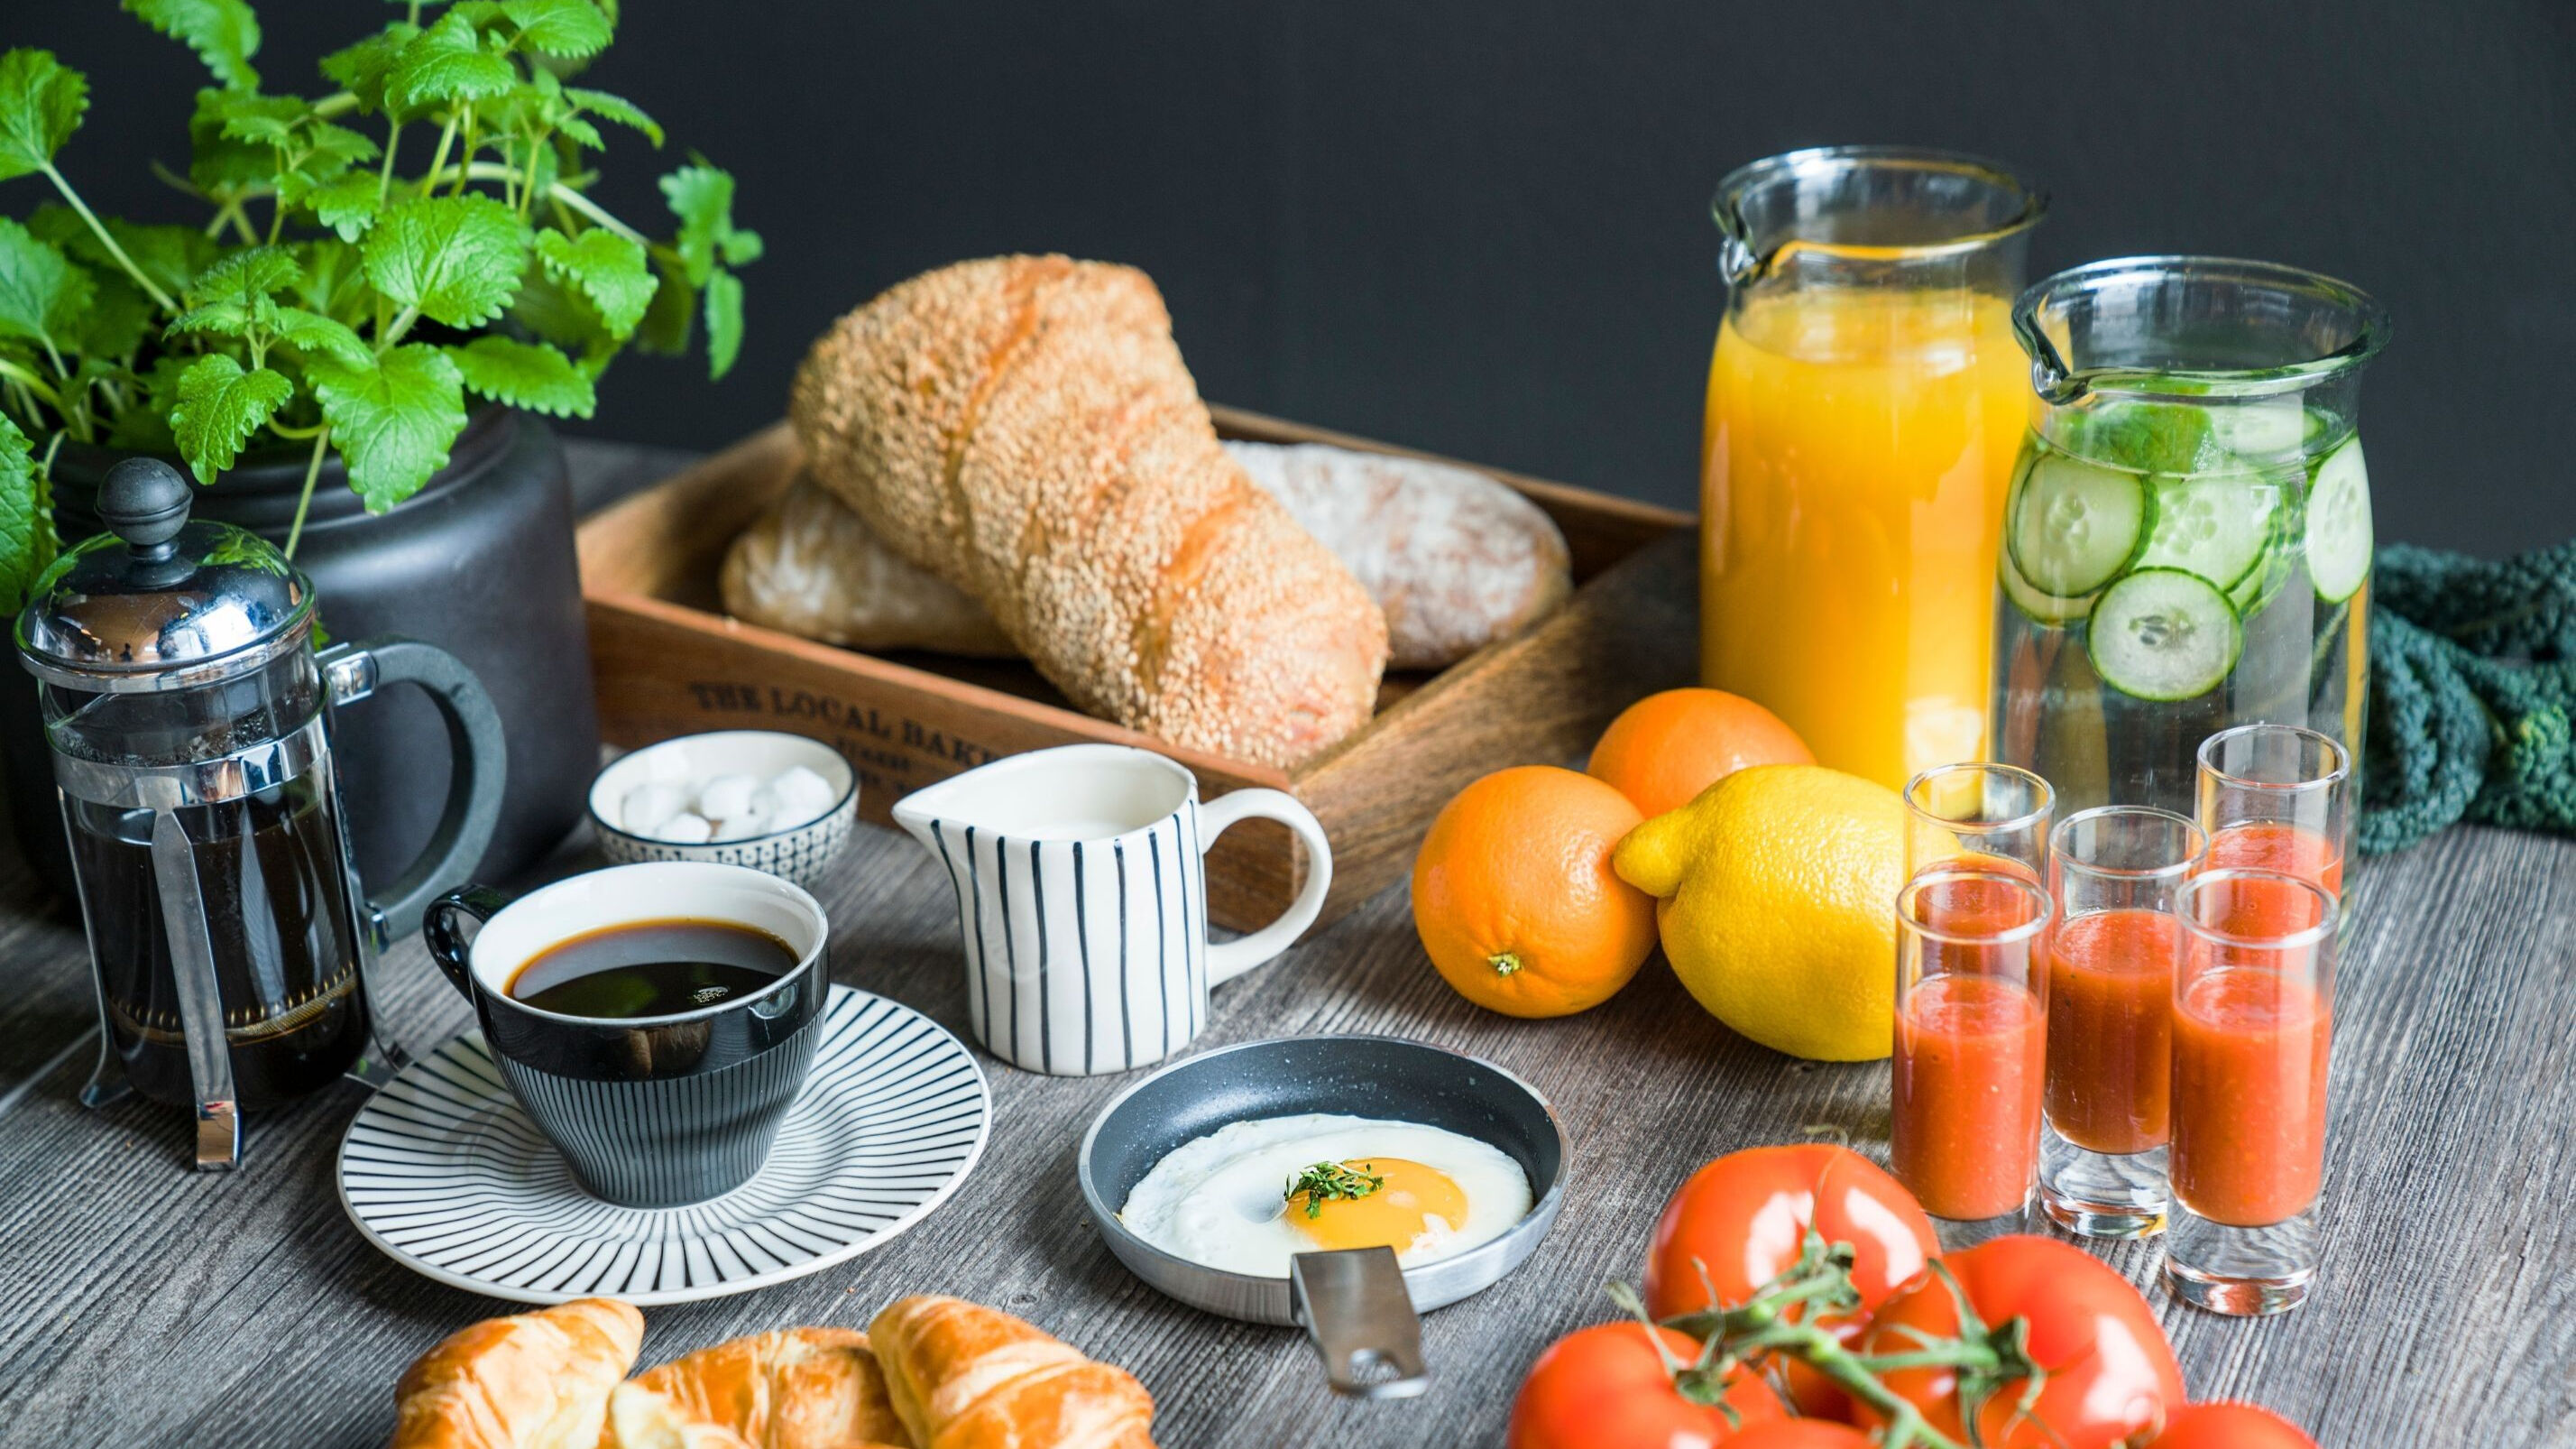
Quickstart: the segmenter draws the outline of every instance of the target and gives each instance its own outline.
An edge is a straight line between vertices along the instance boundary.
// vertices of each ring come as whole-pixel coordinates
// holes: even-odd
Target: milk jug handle
[[[437,893],[470,878],[488,846],[499,817],[506,782],[507,750],[498,712],[474,674],[451,653],[414,639],[385,638],[335,646],[318,657],[335,708],[367,697],[389,683],[420,685],[440,711],[451,747],[450,784],[440,819],[418,858],[385,887],[368,891],[390,940],[401,939],[420,927],[423,910]]]
[[[1220,984],[1283,953],[1316,921],[1331,886],[1332,865],[1329,841],[1318,819],[1291,795],[1267,788],[1238,789],[1199,807],[1200,847],[1203,854],[1225,828],[1249,818],[1271,819],[1286,825],[1304,843],[1307,865],[1304,885],[1286,911],[1269,925],[1233,941],[1209,945],[1207,959],[1209,986]]]

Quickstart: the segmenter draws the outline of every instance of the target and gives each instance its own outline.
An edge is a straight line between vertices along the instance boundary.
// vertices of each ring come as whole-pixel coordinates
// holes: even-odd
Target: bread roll
[[[726,611],[743,620],[823,642],[866,650],[923,649],[971,657],[1015,657],[1020,653],[982,606],[943,579],[909,563],[873,535],[855,513],[829,492],[801,476],[731,545],[720,578]]]
[[[806,1327],[737,1338],[666,1363],[618,1387],[610,1404],[611,1449],[683,1449],[688,1432],[718,1428],[747,1449],[873,1449],[877,1446],[910,1446],[911,1440],[892,1407],[885,1380],[864,1333],[843,1328]]]
[[[1354,577],[1227,458],[1170,334],[1168,318],[1151,282],[1135,269],[1052,257],[1004,257],[949,266],[902,283],[841,320],[810,352],[792,391],[790,414],[814,475],[901,555],[973,596],[1046,677],[1082,708],[1182,745],[1285,768],[1308,760],[1368,720],[1387,653],[1384,618]]]
[[[1537,505],[1502,483],[1475,471],[1425,460],[1324,445],[1227,442],[1224,448],[1249,476],[1348,567],[1386,617],[1393,669],[1440,669],[1493,642],[1510,637],[1562,603],[1571,590],[1569,550],[1561,532]]]
[[[916,1296],[898,1300],[877,1315],[869,1330],[896,1410],[922,1449],[1151,1449],[1152,1399],[1130,1374],[1095,1361],[1008,1313],[950,1297]]]
[[[644,1327],[639,1311],[622,1301],[590,1298],[520,1315],[480,1321],[454,1333],[412,1363],[397,1382],[397,1424],[391,1449],[598,1449],[610,1394],[635,1361]]]

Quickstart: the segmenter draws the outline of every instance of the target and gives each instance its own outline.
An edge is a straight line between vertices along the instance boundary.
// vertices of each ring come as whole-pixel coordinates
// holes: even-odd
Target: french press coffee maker
[[[197,1168],[230,1169],[241,1154],[240,1116],[304,1096],[346,1072],[380,1081],[403,1064],[373,1018],[372,967],[389,936],[414,929],[429,898],[466,878],[486,848],[500,804],[506,762],[499,719],[481,685],[453,655],[413,640],[368,641],[315,652],[313,586],[272,544],[238,527],[189,519],[191,485],[164,462],[129,458],[108,471],[97,498],[108,532],[68,550],[39,581],[16,626],[21,661],[36,678],[91,951],[102,1035],[101,1061],[81,1100],[95,1108],[133,1091],[195,1110]],[[356,876],[332,758],[333,710],[396,681],[424,686],[444,714],[455,753],[446,810],[421,858],[372,905]]]

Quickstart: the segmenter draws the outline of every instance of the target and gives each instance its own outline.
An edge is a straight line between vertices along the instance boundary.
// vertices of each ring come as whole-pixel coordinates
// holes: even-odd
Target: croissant
[[[636,1359],[643,1331],[642,1316],[631,1304],[590,1297],[532,1313],[480,1321],[454,1333],[414,1361],[397,1382],[397,1425],[391,1449],[597,1449],[610,1395]]]
[[[662,1365],[617,1388],[609,1409],[611,1436],[605,1449],[871,1449],[870,1445],[910,1449],[912,1440],[891,1406],[887,1384],[864,1332],[809,1326],[730,1340]]]
[[[1078,1351],[1010,1314],[954,1298],[915,1295],[896,1301],[877,1315],[869,1330],[896,1411],[921,1449],[1151,1449],[1152,1399],[1126,1371],[1088,1359]]]
[[[956,264],[903,282],[840,320],[812,349],[793,386],[789,411],[813,477],[845,502],[895,551],[974,597],[1042,673],[1080,707],[1176,743],[1284,768],[1307,760],[1370,719],[1387,653],[1386,621],[1350,571],[1226,456],[1173,339],[1161,297],[1141,271],[1057,256],[1014,256]]]

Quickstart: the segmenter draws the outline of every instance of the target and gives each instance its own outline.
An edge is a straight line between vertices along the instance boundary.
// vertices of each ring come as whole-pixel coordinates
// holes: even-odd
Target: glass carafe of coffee
[[[503,789],[505,761],[499,720],[481,686],[452,655],[415,641],[385,640],[315,651],[312,585],[274,546],[243,529],[188,518],[192,490],[166,463],[131,458],[109,471],[98,497],[109,532],[68,550],[38,582],[16,628],[22,664],[36,676],[91,949],[103,1040],[100,1064],[82,1099],[94,1107],[132,1090],[195,1110],[197,1167],[230,1168],[240,1155],[239,1115],[291,1101],[349,1072],[378,1077],[401,1064],[372,1019],[369,974],[386,939],[414,928],[432,895],[469,877],[486,847]],[[422,857],[372,905],[354,873],[332,760],[332,709],[396,681],[421,684],[444,712],[455,751],[447,809]]]

